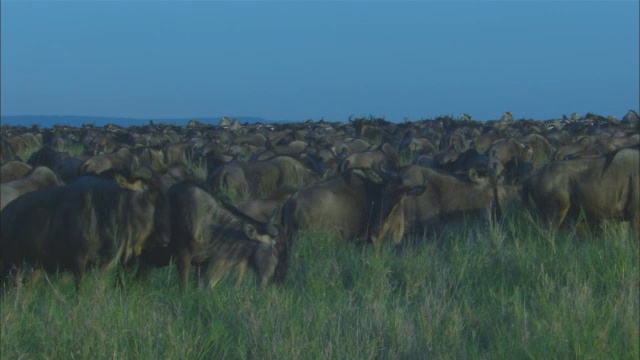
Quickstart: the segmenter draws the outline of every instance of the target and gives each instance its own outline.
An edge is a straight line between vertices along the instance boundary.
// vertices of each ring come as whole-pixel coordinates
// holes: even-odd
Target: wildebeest
[[[29,171],[24,177],[7,183],[0,184],[0,210],[4,209],[5,206],[19,197],[24,194],[41,189],[60,185],[60,184],[55,174],[49,168],[42,166],[38,166]]]
[[[410,166],[402,170],[402,174],[408,181],[418,184],[424,184],[426,190],[419,196],[406,198],[403,203],[403,213],[409,233],[420,235],[427,231],[438,230],[448,222],[466,216],[478,214],[488,219],[492,218],[494,212],[499,212],[499,197],[495,174],[492,168],[469,168],[468,173],[468,180],[461,179],[450,175],[443,174],[429,168],[418,166]]]
[[[86,160],[81,167],[81,173],[86,174],[92,173],[99,174],[110,169],[119,169],[124,170],[131,169],[133,157],[129,147],[124,146],[113,152],[94,156]]]
[[[280,232],[275,223],[275,216],[265,223],[254,220],[229,205],[223,204],[216,199],[201,185],[188,181],[174,185],[167,193],[172,211],[171,218],[172,233],[170,246],[178,258],[178,267],[181,287],[185,289],[189,276],[189,270],[192,264],[203,268],[205,273],[204,283],[212,287],[235,267],[238,271],[238,281],[240,281],[247,267],[251,267],[257,272],[259,286],[267,285],[272,276],[278,260],[275,245]]]
[[[65,152],[57,151],[48,146],[44,146],[32,154],[28,160],[28,164],[32,166],[48,166],[58,177],[58,179],[66,183],[72,183],[80,174],[80,167],[84,161],[79,158],[71,156]]]
[[[21,161],[16,160],[12,160],[0,166],[0,183],[5,183],[22,178],[25,175],[33,168]]]
[[[14,152],[15,153],[19,153],[25,151],[38,149],[42,144],[41,138],[39,138],[35,135],[28,132],[8,138],[7,140]]]
[[[0,163],[4,163],[8,161],[15,160],[16,160],[16,156],[14,151],[10,143],[3,137],[1,137],[0,140]]]
[[[523,185],[523,196],[525,201],[531,200],[547,221],[555,221],[560,227],[569,219],[576,220],[582,211],[588,223],[593,223],[605,219],[619,219],[630,222],[631,227],[636,237],[640,239],[640,186],[639,182],[640,152],[637,148],[625,148],[599,158],[570,160],[553,162],[544,167]]]
[[[489,169],[493,169],[499,178],[503,176],[505,170],[501,162],[497,159],[486,155],[481,155],[475,148],[471,148],[458,155],[456,159],[440,165],[438,168],[449,174],[456,175],[467,175],[470,169],[472,168],[483,171],[487,171]]]
[[[399,162],[399,158],[397,152],[392,148],[390,144],[386,143],[373,150],[353,153],[345,158],[340,164],[339,171],[343,172],[349,169],[356,168],[372,168],[376,166],[383,166],[390,169],[393,169],[397,167]]]
[[[524,144],[513,138],[503,139],[495,141],[491,147],[487,152],[489,156],[496,158],[506,167],[510,166],[512,163],[516,163],[522,161],[531,161],[533,157],[533,150],[528,144]]]
[[[273,208],[282,208],[283,206],[293,193],[288,191],[283,191],[274,194],[266,198],[242,201],[243,202],[234,203],[234,206],[243,213],[256,220],[267,223],[273,214]]]
[[[297,160],[287,156],[278,156],[264,161],[243,161],[237,160],[217,168],[209,175],[208,184],[215,192],[225,190],[238,195],[245,195],[252,199],[269,195],[276,191],[283,190],[296,190],[317,180],[317,175]]]
[[[402,232],[402,219],[395,219],[402,214],[397,210],[404,196],[415,196],[424,191],[424,186],[407,186],[397,174],[380,167],[372,169],[351,169],[334,178],[300,190],[291,197],[284,206],[282,212],[282,222],[285,228],[285,245],[278,248],[280,256],[274,280],[279,282],[283,281],[286,274],[288,247],[292,244],[294,235],[301,231],[316,230],[334,232],[340,240],[345,241],[352,239],[372,243],[378,251],[386,235]],[[400,229],[391,228],[390,224],[397,225]]]
[[[24,261],[43,267],[46,271],[71,270],[75,276],[75,283],[78,290],[87,267],[96,267],[106,270],[118,263],[123,263],[152,246],[164,246],[169,243],[170,229],[169,207],[165,195],[146,179],[130,178],[117,174],[113,179],[94,176],[85,176],[68,185],[35,191],[21,196],[6,206],[1,213],[0,253],[3,266],[3,279],[15,268],[20,269]]]

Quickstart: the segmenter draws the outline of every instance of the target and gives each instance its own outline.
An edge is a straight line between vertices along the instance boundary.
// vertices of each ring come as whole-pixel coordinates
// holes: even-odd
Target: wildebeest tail
[[[288,253],[293,243],[294,229],[294,225],[293,212],[296,206],[298,193],[294,193],[284,204],[281,209],[280,223],[283,234],[277,238],[276,247],[278,255],[278,262],[272,278],[272,281],[277,284],[283,284],[288,271]]]

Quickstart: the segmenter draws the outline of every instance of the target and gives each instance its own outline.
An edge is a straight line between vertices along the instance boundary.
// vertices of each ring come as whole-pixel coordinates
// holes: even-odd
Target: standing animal
[[[19,197],[24,194],[41,189],[61,185],[56,176],[48,167],[40,166],[34,168],[22,178],[6,183],[0,184],[0,210],[4,209],[5,206]]]
[[[263,286],[267,284],[273,275],[278,259],[275,245],[280,234],[276,224],[276,212],[266,224],[250,218],[231,206],[220,203],[201,185],[190,182],[182,182],[171,187],[167,193],[172,211],[171,218],[172,233],[170,246],[178,259],[177,263],[179,273],[181,288],[186,289],[191,265],[204,267],[204,283],[211,288],[234,268],[238,271],[238,282],[240,282],[247,267],[252,267],[258,275],[258,285]]]
[[[374,247],[379,250],[385,237],[389,235],[395,238],[402,235],[404,228],[400,206],[404,197],[418,195],[424,190],[424,186],[407,186],[396,173],[378,167],[373,169],[351,169],[332,179],[300,190],[291,197],[283,207],[282,220],[285,230],[285,248],[278,248],[280,256],[274,281],[283,281],[287,270],[287,256],[288,248],[293,242],[293,238],[298,232],[311,230],[330,231],[336,233],[340,240],[345,241],[352,239],[373,243]]]
[[[169,242],[170,229],[169,208],[165,195],[146,179],[129,178],[117,173],[113,179],[93,176],[85,176],[68,185],[44,189],[25,194],[8,204],[1,212],[0,254],[3,266],[3,279],[15,268],[19,274],[23,261],[42,267],[47,271],[71,270],[75,277],[76,290],[79,289],[87,268],[94,267],[106,270],[118,263],[124,263],[152,246],[166,246]]]
[[[358,168],[371,168],[377,166],[383,166],[390,169],[393,169],[397,167],[399,162],[399,158],[397,152],[387,142],[373,150],[353,153],[345,158],[341,163],[338,171],[343,172],[349,169]]]
[[[5,183],[13,181],[21,178],[27,174],[32,168],[32,167],[26,164],[21,161],[15,160],[11,160],[0,166],[0,183]]]
[[[315,181],[318,176],[300,162],[288,156],[279,156],[263,161],[241,161],[237,160],[217,168],[209,175],[208,184],[215,192],[226,190],[233,194],[243,196],[250,199],[255,199],[263,196],[267,196],[277,191],[296,190]]]
[[[403,176],[413,183],[424,184],[425,190],[420,196],[406,198],[403,204],[403,214],[408,232],[415,235],[421,235],[430,230],[440,231],[448,222],[470,216],[479,215],[487,219],[493,218],[493,212],[499,217],[500,203],[495,173],[492,168],[477,168],[473,167],[468,170],[468,180],[440,173],[432,169],[419,166],[410,166],[402,170]]]
[[[86,160],[81,167],[81,173],[86,174],[92,173],[99,174],[110,169],[129,170],[131,169],[133,157],[129,147],[124,146],[111,153],[96,155]]]
[[[577,220],[582,211],[588,223],[592,224],[604,219],[618,219],[630,222],[630,226],[635,236],[640,240],[640,152],[637,147],[622,149],[597,158],[557,161],[546,165],[523,185],[523,200],[535,206],[547,221],[553,221],[560,227],[564,226],[568,219]]]
[[[65,152],[57,151],[48,146],[44,146],[32,154],[28,160],[28,164],[32,166],[48,166],[57,175],[58,179],[66,183],[72,183],[80,174],[80,168],[84,160],[80,158],[71,156]]]

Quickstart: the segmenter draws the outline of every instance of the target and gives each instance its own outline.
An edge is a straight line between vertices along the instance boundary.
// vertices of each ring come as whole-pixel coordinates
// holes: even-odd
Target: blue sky
[[[337,1],[285,2],[207,1],[193,2],[177,1],[5,1],[1,3],[1,115],[73,115],[154,118],[206,117],[226,115],[263,117],[267,119],[303,121],[310,118],[343,121],[350,116],[376,115],[394,121],[467,113],[483,120],[499,118],[504,111],[511,111],[516,118],[550,119],[574,112],[621,116],[639,106],[639,10],[637,1],[415,1],[409,2]]]

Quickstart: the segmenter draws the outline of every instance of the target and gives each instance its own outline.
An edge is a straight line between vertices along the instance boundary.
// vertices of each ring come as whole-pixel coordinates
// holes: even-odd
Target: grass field
[[[93,272],[86,279],[79,294],[75,293],[73,282],[68,276],[52,276],[34,285],[6,291],[1,300],[0,354],[3,359],[310,359],[410,359],[443,358],[518,359],[522,358],[639,359],[638,242],[627,233],[626,227],[611,222],[600,235],[578,235],[550,230],[532,224],[521,214],[514,212],[494,229],[482,230],[460,227],[436,241],[425,241],[398,254],[388,243],[377,257],[371,247],[337,243],[329,234],[301,234],[293,246],[288,277],[283,287],[271,286],[259,291],[248,278],[239,286],[229,277],[212,290],[191,289],[185,294],[179,294],[175,267],[156,270],[144,281],[129,280],[125,291],[114,287],[110,278]]]

